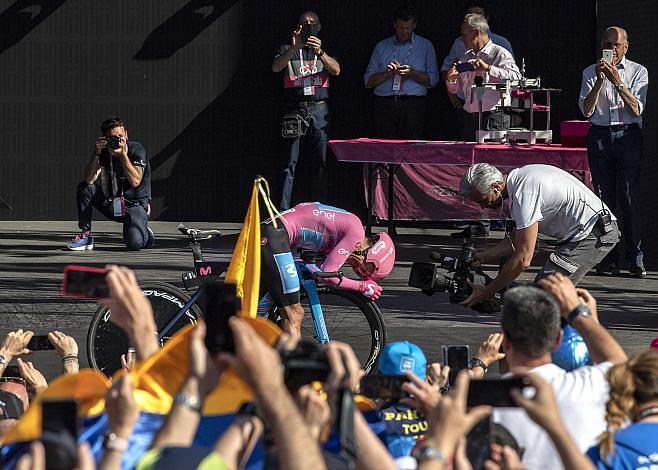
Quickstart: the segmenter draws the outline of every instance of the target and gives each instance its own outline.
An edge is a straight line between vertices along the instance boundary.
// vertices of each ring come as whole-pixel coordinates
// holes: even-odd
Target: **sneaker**
[[[631,265],[629,268],[630,275],[633,277],[639,278],[646,277],[647,273],[642,262],[638,262],[640,263],[631,263]]]
[[[596,268],[596,274],[600,276],[618,276],[620,272],[618,265],[614,262],[607,264],[599,264]]]
[[[148,234],[148,238],[146,243],[144,247],[145,249],[152,248],[154,244],[155,238],[154,233],[148,226],[147,228]]]
[[[450,236],[453,238],[461,238],[465,239],[474,238],[485,238],[489,236],[488,230],[481,224],[475,224],[470,225],[462,231],[453,233]]]
[[[83,232],[82,234],[76,236],[72,240],[67,246],[68,250],[76,251],[93,250],[95,245],[95,239],[91,236],[89,232]]]

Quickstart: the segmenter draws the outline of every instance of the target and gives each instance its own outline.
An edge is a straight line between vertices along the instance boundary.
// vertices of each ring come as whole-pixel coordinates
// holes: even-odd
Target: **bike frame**
[[[295,265],[300,283],[300,287],[307,294],[317,338],[320,343],[329,343],[330,339],[327,330],[323,312],[321,306],[314,274],[322,271],[316,264],[299,261],[295,261]],[[158,339],[162,345],[162,340],[178,321],[197,301],[201,296],[206,288],[199,286],[198,290],[192,295],[190,299],[161,331],[158,335]],[[200,265],[204,262],[200,243],[197,241],[189,243],[193,253],[195,264],[195,268],[194,273],[186,273],[182,276],[186,279],[205,276],[201,272]],[[259,309],[267,303],[269,295],[265,294],[260,300],[258,305]]]

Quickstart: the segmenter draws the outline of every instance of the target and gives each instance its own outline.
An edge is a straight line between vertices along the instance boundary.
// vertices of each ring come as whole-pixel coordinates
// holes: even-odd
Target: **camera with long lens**
[[[460,303],[467,299],[472,293],[472,289],[468,281],[476,285],[484,286],[490,283],[493,279],[482,271],[480,267],[474,269],[472,265],[476,249],[473,243],[465,242],[458,258],[446,257],[442,258],[433,253],[429,256],[440,263],[426,262],[414,262],[411,269],[408,286],[421,289],[424,294],[432,295],[436,292],[448,292],[450,303]],[[499,292],[492,297],[474,305],[470,308],[482,313],[492,314],[500,311],[502,303]],[[442,269],[454,274],[451,278],[443,273]]]
[[[106,139],[107,145],[110,149],[115,150],[119,149],[121,140],[118,136],[111,135],[106,137]]]

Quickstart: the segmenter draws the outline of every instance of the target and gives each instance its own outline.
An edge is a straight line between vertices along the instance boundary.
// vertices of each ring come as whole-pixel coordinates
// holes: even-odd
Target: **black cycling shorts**
[[[264,281],[260,284],[265,286],[277,306],[282,307],[300,303],[300,285],[296,268],[289,241],[289,236],[285,228],[281,225],[279,229],[275,229],[271,223],[265,224],[261,225],[261,276]]]

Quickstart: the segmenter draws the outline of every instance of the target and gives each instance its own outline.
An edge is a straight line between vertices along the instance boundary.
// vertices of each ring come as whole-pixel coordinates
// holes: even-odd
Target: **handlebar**
[[[314,275],[319,278],[331,278],[336,277],[341,278],[345,275],[340,271],[335,271],[333,272],[315,272]]]

